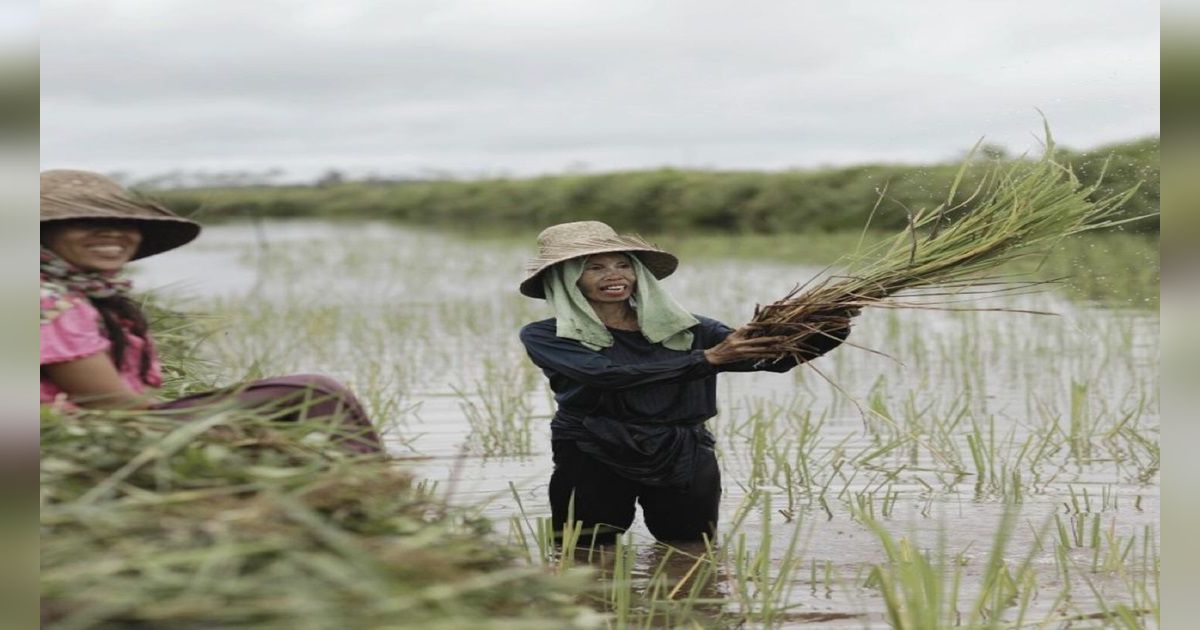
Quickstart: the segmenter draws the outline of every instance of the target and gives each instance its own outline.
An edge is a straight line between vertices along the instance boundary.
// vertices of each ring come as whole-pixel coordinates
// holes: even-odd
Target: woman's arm
[[[521,339],[534,363],[543,369],[562,374],[573,380],[601,389],[617,390],[667,381],[687,381],[711,376],[726,365],[741,361],[768,358],[763,350],[779,340],[772,338],[730,338],[711,348],[693,350],[673,358],[639,364],[617,364],[604,355],[586,348],[574,340],[560,338],[552,331],[534,326],[528,326],[521,330]]]
[[[104,409],[146,409],[154,402],[152,398],[135,392],[124,382],[106,352],[100,352],[80,359],[42,365],[41,368],[49,379],[55,383],[68,397],[71,402],[85,408]]]
[[[554,333],[534,326],[527,326],[521,330],[520,338],[534,364],[545,370],[561,374],[572,380],[600,389],[618,390],[667,381],[683,381],[699,379],[712,375],[716,370],[706,359],[703,350],[695,350],[669,359],[637,364],[618,364],[598,352],[589,350],[577,341],[558,337]]]
[[[580,342],[557,336],[553,329],[531,324],[521,330],[521,341],[534,364],[546,371],[562,374],[567,378],[596,389],[617,390],[677,380],[692,380],[708,377],[717,372],[704,356],[703,350],[692,350],[669,359],[645,362],[641,364],[619,364],[606,356],[585,347]]]

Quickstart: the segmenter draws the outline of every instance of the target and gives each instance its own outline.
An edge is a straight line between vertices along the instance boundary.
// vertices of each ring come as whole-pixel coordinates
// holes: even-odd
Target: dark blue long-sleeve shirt
[[[747,361],[715,366],[707,362],[703,352],[724,340],[733,330],[714,319],[698,316],[699,324],[691,329],[694,338],[691,351],[675,351],[647,341],[641,332],[611,329],[614,345],[594,352],[575,340],[557,337],[555,319],[534,322],[521,329],[520,337],[531,359],[547,375],[558,406],[552,425],[552,439],[574,439],[579,449],[604,462],[621,475],[651,485],[685,486],[693,474],[696,449],[713,445],[713,437],[704,427],[704,422],[716,414],[716,375],[721,372],[763,370],[783,373],[799,364],[793,357],[766,363]],[[849,329],[843,335],[816,338],[812,350],[800,358],[807,360],[819,356],[839,345]]]

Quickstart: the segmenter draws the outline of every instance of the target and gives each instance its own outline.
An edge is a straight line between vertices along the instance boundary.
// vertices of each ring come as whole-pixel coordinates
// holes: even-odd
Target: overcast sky
[[[1045,0],[680,2],[640,0],[384,1],[45,0],[42,4],[42,165],[151,175],[178,168],[222,171],[279,167],[300,179],[334,166],[352,173],[413,174],[435,170],[464,175],[594,171],[662,166],[775,169],[875,161],[930,161],[954,158],[981,136],[1017,151],[1032,148],[1044,110],[1060,143],[1079,149],[1159,133],[1159,3],[1142,0]]]

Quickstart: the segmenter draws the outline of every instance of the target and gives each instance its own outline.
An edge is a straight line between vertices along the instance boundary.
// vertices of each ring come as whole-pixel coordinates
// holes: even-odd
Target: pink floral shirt
[[[43,282],[41,291],[40,364],[45,365],[75,360],[110,350],[112,344],[104,333],[101,315],[86,297],[54,284]],[[125,326],[126,346],[120,376],[133,392],[141,393],[148,387],[160,387],[162,382],[161,366],[151,340],[134,335]],[[62,390],[43,373],[40,382],[40,403],[54,402],[62,396]],[[144,383],[139,374],[142,348],[145,344],[150,344],[150,365]]]

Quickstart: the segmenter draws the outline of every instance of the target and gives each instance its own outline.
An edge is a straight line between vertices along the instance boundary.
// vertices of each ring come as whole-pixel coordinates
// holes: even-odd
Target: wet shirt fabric
[[[85,296],[54,283],[42,282],[41,290],[40,366],[80,359],[102,352],[110,352],[112,344],[104,332],[100,313]],[[133,334],[126,323],[121,322],[126,341],[120,377],[133,392],[142,393],[149,387],[160,387],[162,382],[161,367],[151,341]],[[61,389],[43,373],[40,379],[40,403],[54,402],[62,393]],[[145,344],[150,344],[150,365],[144,382],[139,373],[142,349]],[[64,401],[64,406],[74,406]]]
[[[614,339],[613,346],[592,351],[577,341],[556,336],[555,318],[528,324],[519,333],[531,361],[546,373],[558,407],[551,426],[553,440],[573,440],[579,450],[596,458],[622,476],[648,485],[685,487],[692,478],[701,449],[711,448],[716,441],[703,424],[717,413],[716,378],[718,373],[759,371],[786,372],[799,364],[793,357],[767,363],[748,361],[716,366],[707,362],[703,351],[714,346],[731,334],[733,329],[713,319],[697,316],[700,323],[693,328],[692,350],[678,352],[650,342],[639,332],[608,328]],[[841,344],[842,338],[822,338],[805,359],[815,358]]]

